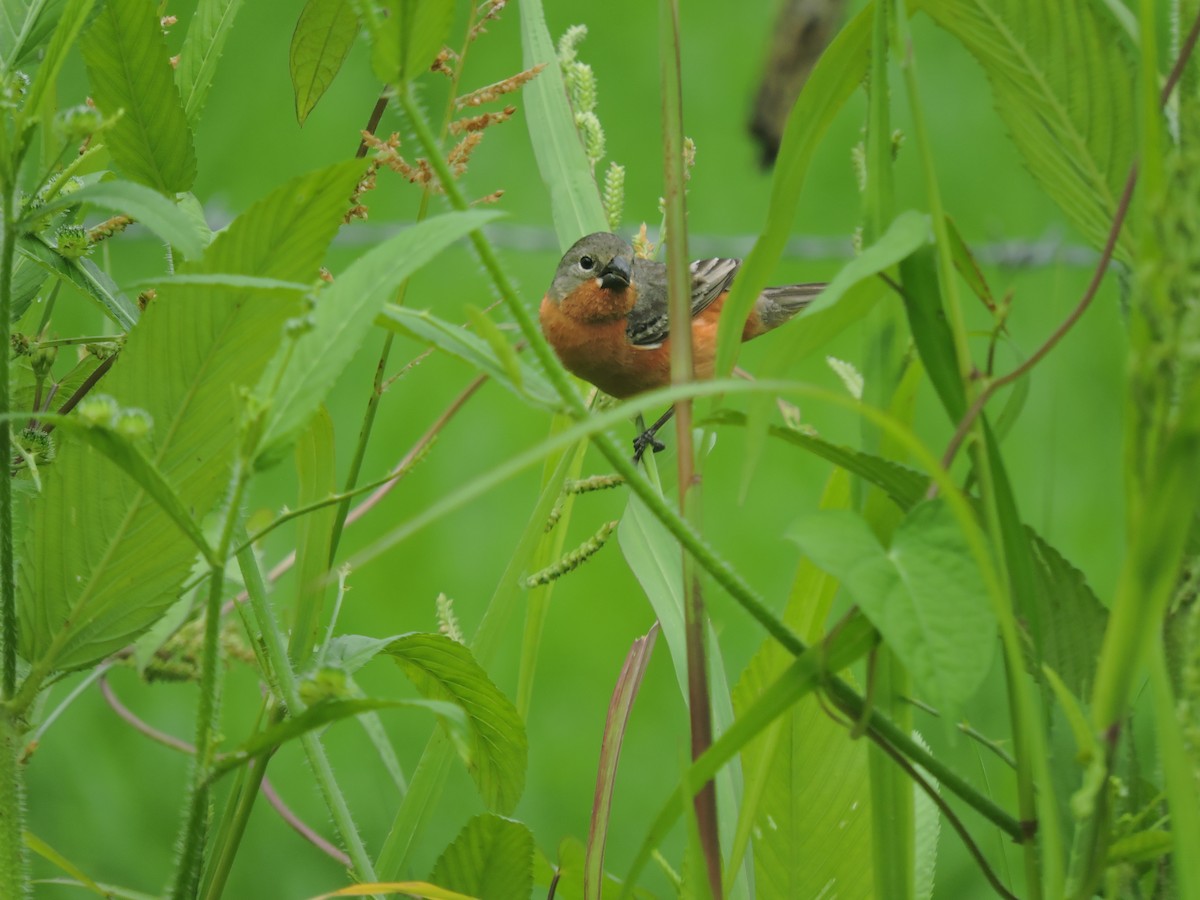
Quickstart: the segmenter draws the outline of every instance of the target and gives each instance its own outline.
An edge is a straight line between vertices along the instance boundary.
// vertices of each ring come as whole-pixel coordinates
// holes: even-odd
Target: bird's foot
[[[665,448],[665,444],[655,438],[655,429],[648,429],[638,435],[633,441],[634,450],[633,461],[635,465],[639,463],[647,448],[652,448],[655,453],[662,452]]]

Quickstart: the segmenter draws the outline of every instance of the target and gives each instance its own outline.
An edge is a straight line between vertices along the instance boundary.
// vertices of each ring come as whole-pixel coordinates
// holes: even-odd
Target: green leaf
[[[317,643],[323,605],[328,591],[324,578],[330,567],[330,537],[337,514],[337,506],[329,505],[302,516],[297,526],[296,547],[296,580],[297,594],[292,631],[289,640],[289,657],[297,670],[302,670]],[[333,422],[327,410],[321,405],[297,442],[295,453],[297,480],[299,484],[297,509],[331,496],[337,490]]]
[[[743,326],[756,300],[766,286],[791,234],[802,188],[814,153],[836,115],[861,84],[867,72],[873,9],[865,9],[845,26],[824,52],[809,76],[788,119],[775,166],[766,224],[753,249],[741,267],[726,302],[719,328],[715,370],[718,377],[730,374],[736,361]]]
[[[520,391],[523,387],[523,376],[516,350],[506,337],[501,332],[496,323],[485,313],[473,305],[467,304],[465,310],[469,321],[475,332],[483,338],[490,348],[509,379]]]
[[[1087,583],[1086,577],[1040,536],[1026,528],[1034,563],[1034,571],[1041,628],[1041,661],[1056,672],[1070,692],[1079,697],[1090,696],[1096,665],[1108,620],[1108,613]]]
[[[930,501],[915,506],[896,529],[891,547],[884,550],[862,517],[852,512],[833,510],[802,516],[787,533],[819,567],[837,577],[911,673],[917,686],[950,722],[986,677],[995,648],[996,622],[982,576],[948,507],[941,501]]]
[[[66,196],[61,196],[32,212],[38,218],[85,203],[128,215],[145,226],[189,259],[200,257],[205,249],[204,237],[197,229],[192,219],[175,204],[156,191],[138,184],[120,181],[97,181]]]
[[[65,58],[91,13],[96,0],[68,0],[61,8],[61,15],[57,17],[57,24],[45,55],[32,80],[29,91],[19,115],[24,118],[38,110],[47,91],[53,89]],[[48,21],[53,22],[55,17],[51,16]]]
[[[153,499],[201,554],[211,561],[215,556],[200,528],[153,460],[149,459],[139,444],[116,428],[81,418],[51,414],[41,414],[39,421],[76,436],[116,465]],[[27,413],[0,414],[0,421],[27,418]]]
[[[298,19],[292,38],[289,54],[289,64],[295,99],[297,121],[302,125],[338,73],[358,33],[358,19],[351,0],[308,0]]]
[[[307,293],[314,289],[314,285],[274,278],[226,273],[191,272],[187,273],[166,274],[133,282],[131,286],[137,288],[149,287],[196,286],[226,287],[243,290],[266,291],[289,291]]]
[[[187,121],[192,124],[198,120],[213,80],[217,63],[243,0],[200,0],[190,24],[182,46],[174,78],[180,90],[181,100]]]
[[[255,758],[272,753],[285,743],[313,730],[343,719],[364,713],[393,708],[424,709],[433,712],[444,726],[465,739],[469,725],[462,708],[454,703],[423,699],[409,699],[389,700],[369,699],[326,699],[309,707],[300,714],[260,731],[235,750],[224,755],[213,767],[210,782]]]
[[[437,860],[429,881],[442,887],[484,900],[504,900],[529,897],[533,886],[533,835],[523,823],[485,812],[472,818]]]
[[[127,645],[173,603],[196,555],[190,544],[180,541],[162,509],[147,493],[111,476],[106,462],[97,454],[66,445],[45,478],[46,490],[34,505],[32,526],[26,535],[20,604],[22,654],[39,673],[85,665]],[[145,410],[154,422],[148,454],[192,515],[199,519],[222,498],[240,435],[239,387],[253,385],[276,348],[284,322],[300,310],[294,292],[269,293],[207,288],[180,287],[163,291],[138,322],[103,386],[121,405]],[[329,242],[340,225],[347,199],[359,175],[359,164],[340,164],[292,180],[254,205],[213,241],[201,262],[187,264],[185,271],[237,272],[292,281],[314,277]]]
[[[1135,154],[1136,129],[1129,126],[1136,118],[1135,84],[1136,56],[1128,35],[1095,0],[1064,0],[1050,5],[1038,0],[921,0],[915,5],[955,37],[977,58],[991,84],[995,105],[1029,171],[1082,235],[1096,246],[1102,245],[1113,221],[1118,199]],[[1130,259],[1130,242],[1127,236],[1118,244],[1117,258]]]
[[[96,105],[106,117],[123,110],[121,117],[106,131],[105,141],[118,168],[129,178],[168,195],[189,190],[196,176],[196,162],[191,133],[168,58],[169,54],[154,3],[150,0],[107,0],[80,43]]]
[[[294,346],[283,348],[264,373],[259,389],[260,395],[273,398],[260,450],[265,457],[277,456],[303,426],[365,341],[378,315],[397,287],[447,246],[496,216],[492,211],[451,212],[413,225],[360,257],[318,295],[311,329],[295,340]]]
[[[741,751],[747,779],[764,778],[762,799],[756,816],[754,849],[756,897],[766,900],[821,896],[830,884],[836,885],[838,896],[871,896],[873,887],[870,805],[865,741],[853,740],[845,728],[829,716],[816,699],[807,696]],[[735,705],[744,711],[765,686],[757,656],[735,691]]]
[[[427,698],[447,700],[461,706],[467,714],[469,736],[467,740],[468,770],[487,807],[505,814],[514,808],[523,791],[528,749],[523,724],[513,705],[491,681],[466,647],[442,635],[413,633],[392,640],[379,651],[394,658],[420,693]]]
[[[683,571],[679,543],[637,496],[631,494],[619,526],[618,538],[622,554],[642,588],[659,622],[669,650],[679,689],[686,704],[689,698],[687,648],[684,613]],[[709,687],[714,737],[718,737],[733,727],[734,711],[724,663],[715,631],[709,622],[707,626],[709,656]],[[742,774],[740,765],[736,762],[719,772],[716,779],[718,808],[737,809],[742,803]],[[720,823],[722,844],[730,846],[736,824],[734,817],[725,817]]]
[[[900,268],[903,290],[903,301],[913,338],[923,366],[942,403],[951,422],[958,423],[966,411],[967,401],[953,334],[944,309],[938,277],[937,255],[932,247],[925,247],[902,262]]]
[[[17,239],[18,250],[24,258],[34,261],[47,271],[73,286],[89,299],[95,302],[106,315],[124,331],[133,327],[140,315],[137,307],[116,285],[111,278],[88,259],[65,259],[39,235],[20,235]]]
[[[527,69],[539,64],[546,68],[522,89],[529,132],[537,165],[550,198],[555,230],[561,249],[565,250],[581,236],[594,232],[608,231],[609,227],[592,171],[579,136],[564,84],[554,45],[547,28],[541,0],[522,0],[518,5],[522,34],[523,64]]]
[[[0,5],[0,57],[6,70],[16,69],[28,61],[30,57],[42,44],[52,32],[62,13],[65,0],[4,0]]]
[[[378,319],[380,325],[435,347],[468,363],[523,399],[530,400],[543,409],[557,410],[561,404],[557,394],[542,374],[527,363],[521,363],[521,380],[519,385],[511,379],[505,366],[496,356],[486,340],[460,327],[444,321],[426,311],[388,305],[383,310]]]
[[[454,6],[453,0],[374,0],[373,5],[382,9],[386,15],[365,17],[372,40],[372,63],[376,76],[386,84],[399,84],[407,82],[426,72],[446,40],[453,22]]]
[[[15,324],[21,319],[47,279],[47,269],[24,254],[18,253],[14,261],[12,281],[12,301],[10,321]]]

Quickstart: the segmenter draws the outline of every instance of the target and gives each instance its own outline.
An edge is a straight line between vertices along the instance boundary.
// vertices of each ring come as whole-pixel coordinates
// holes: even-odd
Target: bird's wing
[[[649,349],[660,346],[668,336],[669,326],[666,268],[663,264],[637,259],[634,266],[634,282],[637,287],[637,300],[628,317],[627,333],[631,344]],[[741,263],[741,259],[711,258],[696,261],[691,264],[692,286],[691,314],[697,316],[728,289]]]

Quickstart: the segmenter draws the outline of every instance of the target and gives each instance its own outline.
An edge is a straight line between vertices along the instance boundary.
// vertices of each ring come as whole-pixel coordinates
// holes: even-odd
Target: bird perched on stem
[[[564,255],[539,309],[543,332],[568,370],[616,398],[622,399],[670,384],[670,344],[666,265],[635,256],[632,246],[617,234],[598,232],[582,237]],[[719,319],[741,259],[713,258],[693,262],[691,299],[694,376],[699,380],[713,377]],[[741,333],[743,342],[776,328],[803,310],[825,286],[819,282],[766,288],[758,297]],[[673,407],[634,440],[636,462],[648,447],[663,448],[653,435],[670,419]]]

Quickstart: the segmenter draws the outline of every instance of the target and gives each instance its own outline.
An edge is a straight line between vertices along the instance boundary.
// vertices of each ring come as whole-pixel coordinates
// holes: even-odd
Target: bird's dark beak
[[[608,290],[623,290],[629,286],[631,279],[632,260],[628,257],[618,255],[611,260],[600,272],[598,276],[601,280],[602,287]]]

